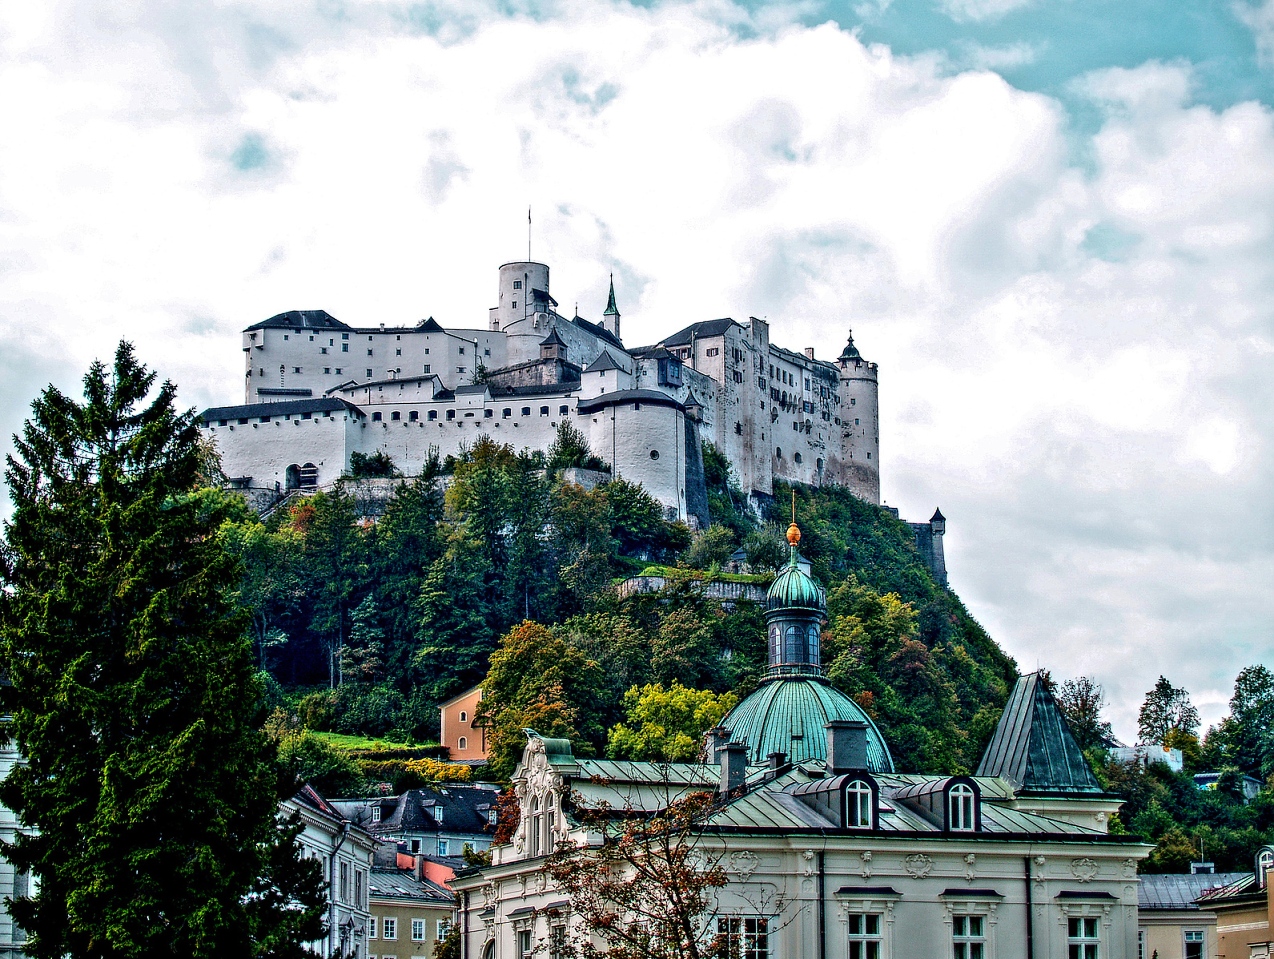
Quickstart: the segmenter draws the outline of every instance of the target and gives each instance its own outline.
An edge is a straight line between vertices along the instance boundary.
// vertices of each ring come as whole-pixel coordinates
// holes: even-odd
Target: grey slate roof
[[[732,326],[742,326],[731,318],[721,318],[713,320],[697,322],[690,325],[662,340],[660,345],[669,346],[688,345],[694,339],[723,335]]]
[[[604,349],[599,355],[583,372],[602,372],[614,369],[617,370],[623,369],[615,360],[608,350]]]
[[[577,410],[582,414],[609,406],[630,402],[644,402],[656,405],[664,405],[684,410],[683,405],[669,394],[654,390],[644,389],[619,390],[578,402]]]
[[[369,899],[388,899],[411,900],[424,904],[435,904],[441,906],[449,906],[454,904],[454,895],[444,887],[425,878],[419,878],[412,871],[393,868],[372,867],[369,882]]]
[[[333,804],[350,820],[378,835],[389,835],[410,832],[487,833],[492,829],[487,814],[499,795],[498,789],[447,783],[435,787],[408,790],[398,796],[372,800],[334,800]],[[380,821],[372,822],[371,808],[374,804],[381,808]],[[442,810],[442,823],[435,815],[436,810]]]
[[[1226,885],[1219,888],[1206,891],[1199,896],[1197,900],[1200,906],[1206,908],[1214,904],[1250,898],[1264,900],[1267,894],[1266,890],[1260,888],[1255,873],[1240,874],[1238,878]]]
[[[342,399],[329,397],[210,408],[200,414],[199,419],[208,424],[221,420],[253,419],[263,416],[282,416],[286,414],[297,415],[306,413],[347,412],[360,417],[366,416],[358,407]]]
[[[979,777],[1002,777],[1013,783],[1022,792],[1046,793],[1061,792],[1101,795],[1103,791],[1092,772],[1055,700],[1044,684],[1041,674],[1033,673],[1019,677],[1009,697],[996,730],[984,753],[977,771]]]
[[[549,346],[553,345],[566,346],[566,344],[562,339],[558,333],[556,327],[553,327],[548,335],[540,342],[539,346]]]
[[[1218,873],[1214,874],[1146,874],[1141,876],[1138,891],[1138,908],[1144,910],[1196,910],[1200,907],[1194,902],[1204,893],[1230,885],[1249,876],[1243,873]]]
[[[599,338],[604,340],[620,349],[624,348],[622,342],[610,332],[600,325],[593,323],[577,315],[568,322],[572,322],[582,329]]]
[[[324,310],[294,310],[281,313],[247,327],[245,331],[273,328],[280,329],[331,330],[350,331],[351,327],[333,317]]]

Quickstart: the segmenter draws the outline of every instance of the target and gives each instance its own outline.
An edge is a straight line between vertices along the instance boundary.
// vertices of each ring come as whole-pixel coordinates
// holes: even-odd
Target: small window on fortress
[[[225,419],[220,419],[218,425],[223,426],[223,427],[227,425],[228,421]]]
[[[559,408],[559,415],[567,415],[569,411],[569,407],[566,405],[560,405]]]
[[[286,342],[287,341],[289,340],[289,336],[288,334],[284,334],[283,338]]]
[[[414,422],[418,421],[419,417],[419,412],[415,410],[409,411],[409,421]]]
[[[446,419],[450,421],[455,419],[455,410],[447,410],[446,415]]]
[[[373,349],[368,347],[367,351],[367,355],[369,356],[373,356]]]
[[[401,352],[402,354],[401,348],[397,349],[396,350],[396,354],[397,356],[401,356]]]
[[[342,346],[342,352],[348,352],[349,350],[349,344],[347,343],[343,343]]]
[[[463,347],[459,347],[458,350],[459,355],[464,355],[465,353],[465,348]]]
[[[522,280],[513,280],[513,289],[518,290],[522,289]]]
[[[431,364],[424,364],[423,369],[423,374],[431,374]]]
[[[494,414],[494,410],[490,409],[484,409],[483,414],[484,418],[492,418]]]
[[[659,451],[652,449],[649,455],[652,460],[658,460],[660,456]]]
[[[775,456],[778,458],[782,458],[782,452],[781,448],[776,447]]]
[[[855,418],[854,422],[856,426],[861,424],[859,418]]]
[[[529,416],[531,413],[531,408],[528,406],[521,408],[521,416]]]
[[[378,411],[373,412],[373,422],[382,422],[382,413]]]
[[[856,398],[850,398],[850,404],[851,406],[856,405]]]
[[[324,374],[326,375],[330,375],[331,371],[331,370],[330,366],[329,368],[324,368]]]
[[[308,340],[312,342],[315,339],[313,335],[310,335]]]
[[[517,300],[513,300],[512,303],[512,308],[517,308],[518,304]]]
[[[373,370],[369,368],[366,369],[366,374],[367,378],[371,378],[373,374]]]
[[[399,411],[393,411],[391,414],[391,421],[400,421],[401,416]]]
[[[502,417],[507,418],[511,417],[512,413],[511,408],[504,408],[502,412]]]
[[[707,356],[712,357],[719,355],[719,348],[709,348],[707,351]]]
[[[349,338],[349,334],[347,333],[343,333],[342,335],[342,339],[344,340],[348,340]]]
[[[794,462],[798,464],[802,463],[802,455],[798,452],[794,454]]]
[[[299,374],[303,371],[301,367],[293,367],[293,371],[295,374]]]
[[[335,368],[335,374],[337,375],[341,375],[342,373],[342,368]]]
[[[427,419],[430,421],[435,421],[437,418],[437,410],[430,410],[427,414]]]
[[[816,458],[816,468],[821,471],[824,467],[824,460],[821,458]]]
[[[271,417],[267,415],[268,416],[260,416],[258,422],[261,423],[267,423],[271,421]]]
[[[247,418],[241,418],[237,421],[239,425],[247,425],[249,421]]]
[[[539,411],[539,415],[544,416],[549,416],[549,406],[541,406]]]
[[[741,422],[736,422],[734,429],[736,435],[742,435],[743,429],[742,431],[742,426]]]

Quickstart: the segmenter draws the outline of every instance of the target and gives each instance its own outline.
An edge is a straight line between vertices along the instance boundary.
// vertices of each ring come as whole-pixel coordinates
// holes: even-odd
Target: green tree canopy
[[[1170,731],[1195,735],[1200,725],[1200,715],[1190,701],[1188,691],[1174,686],[1167,678],[1161,675],[1152,690],[1148,692],[1139,713],[1138,728],[1140,741],[1145,744],[1162,744]]]
[[[687,688],[674,680],[668,688],[658,684],[650,684],[643,687],[633,686],[624,696],[626,720],[610,730],[607,752],[612,758],[662,762],[693,762],[698,757],[704,734],[719,723],[739,699],[733,694]]]
[[[83,404],[50,387],[38,397],[6,470],[15,513],[5,529],[0,645],[12,685],[4,692],[17,744],[26,759],[0,785],[0,798],[31,830],[0,850],[17,868],[40,876],[38,892],[12,902],[12,915],[31,937],[26,951],[35,957],[302,956],[301,943],[321,935],[323,907],[318,863],[300,862],[294,829],[278,824],[279,777],[272,746],[260,730],[262,712],[246,618],[231,602],[242,571],[217,534],[225,513],[206,497],[194,496],[202,458],[192,414],[175,411],[175,386],[165,382],[146,403],[155,379],[121,343],[112,368],[96,362],[85,377]]]

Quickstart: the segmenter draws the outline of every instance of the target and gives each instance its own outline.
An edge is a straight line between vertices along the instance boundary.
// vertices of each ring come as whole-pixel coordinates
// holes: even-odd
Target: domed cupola
[[[823,676],[820,659],[821,629],[826,607],[825,591],[801,566],[797,548],[801,538],[800,530],[794,521],[787,531],[790,553],[789,561],[779,572],[767,593],[765,616],[769,638],[767,679],[782,676]]]
[[[779,572],[767,594],[765,614],[768,632],[768,667],[759,687],[734,707],[722,721],[731,741],[747,743],[749,765],[765,764],[772,753],[782,753],[791,763],[826,762],[825,724],[849,720],[867,725],[867,767],[874,772],[892,772],[893,762],[883,736],[861,706],[826,681],[820,659],[821,630],[826,607],[824,590],[802,567],[797,548],[802,535],[794,520],[788,531],[790,560]]]

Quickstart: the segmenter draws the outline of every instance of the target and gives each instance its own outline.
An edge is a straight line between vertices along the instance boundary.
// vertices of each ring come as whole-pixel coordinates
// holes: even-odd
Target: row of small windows
[[[717,924],[718,939],[726,946],[726,954],[741,959],[770,959],[769,938],[769,918],[760,916],[718,917]],[[845,917],[849,959],[880,959],[884,947],[883,914],[874,912],[854,912]],[[987,955],[987,917],[980,915],[956,914],[951,921],[952,952],[956,959],[984,959]],[[1097,959],[1096,945],[1088,952],[1088,943],[1099,941],[1094,933],[1093,939],[1081,938],[1090,928],[1096,930],[1096,919],[1072,919],[1068,928],[1069,955],[1081,959]],[[1080,934],[1071,937],[1072,926]]]
[[[368,939],[397,940],[397,919],[393,917],[381,917],[371,916],[368,921]],[[423,942],[426,938],[426,919],[411,919],[411,940],[417,942]],[[445,939],[451,925],[450,919],[436,919],[435,934],[438,940]]]
[[[944,830],[950,832],[974,832],[980,829],[979,792],[969,781],[958,779],[949,780],[940,788],[932,787],[932,797],[940,800],[941,806],[933,809]],[[879,803],[879,788],[872,776],[856,775],[842,786],[845,829],[878,829]],[[917,797],[923,805],[929,806],[930,794]]]
[[[419,411],[411,410],[408,414],[408,422],[417,422],[419,418]],[[427,413],[427,421],[436,421],[438,417],[438,411],[430,409]],[[372,422],[383,422],[383,413],[375,410],[372,415]],[[558,415],[569,415],[569,405],[559,405],[558,410]],[[520,411],[522,416],[532,416],[532,406],[523,406]],[[392,411],[390,415],[390,421],[401,421],[401,411]],[[540,406],[539,416],[550,416],[550,406]],[[502,418],[511,418],[513,414],[512,408],[502,408]],[[456,410],[446,410],[446,420],[451,421],[456,418]],[[483,418],[494,418],[494,409],[483,409]],[[464,414],[467,419],[476,417],[476,411],[468,411]],[[263,421],[269,421],[267,416]],[[304,415],[309,419],[309,414]]]

